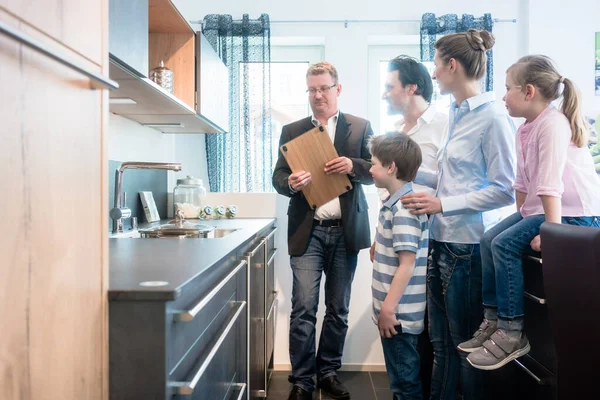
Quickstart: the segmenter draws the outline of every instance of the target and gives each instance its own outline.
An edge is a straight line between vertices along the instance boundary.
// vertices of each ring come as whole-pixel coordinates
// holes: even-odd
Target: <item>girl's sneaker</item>
[[[492,334],[489,340],[485,341],[480,349],[473,352],[467,356],[467,360],[473,367],[484,370],[495,370],[505,365],[511,361],[526,354],[530,351],[530,345],[524,333],[522,331],[519,336],[515,338],[509,337],[503,330],[499,329]]]
[[[497,321],[492,321],[486,319],[485,318],[471,339],[458,345],[457,348],[464,352],[470,353],[480,349],[485,341],[488,340],[497,329]]]

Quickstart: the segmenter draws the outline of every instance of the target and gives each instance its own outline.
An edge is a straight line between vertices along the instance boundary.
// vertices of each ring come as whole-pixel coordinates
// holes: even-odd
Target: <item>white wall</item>
[[[600,115],[600,96],[594,96],[594,62],[595,32],[600,32],[600,0],[579,0],[569,1],[567,7],[560,0],[529,0],[530,7],[529,14],[529,52],[548,55],[557,62],[560,72],[566,77],[575,81],[583,95],[583,106],[585,114],[594,117]]]
[[[142,126],[138,123],[117,115],[110,114],[109,123],[108,155],[110,160],[121,161],[168,162],[181,162],[183,171],[177,172],[168,171],[168,193],[172,192],[178,178],[190,175],[203,180],[204,186],[208,189],[208,182],[206,162],[205,135],[201,134],[164,134],[157,130]],[[171,213],[172,206],[168,206],[169,213]]]
[[[511,0],[503,2],[487,0],[477,1],[457,1],[435,0],[424,2],[389,0],[373,2],[368,8],[363,1],[351,0],[309,0],[298,2],[263,0],[246,1],[236,0],[209,3],[192,0],[175,0],[176,5],[188,20],[200,20],[207,14],[232,14],[235,19],[246,13],[255,18],[266,12],[272,21],[283,20],[330,20],[351,19],[368,20],[412,19],[420,20],[423,13],[432,12],[440,15],[448,13],[468,13],[479,16],[487,12],[491,13],[493,18],[526,20],[526,10],[518,0]],[[324,45],[324,59],[337,66],[343,86],[343,93],[340,99],[340,109],[366,118],[369,111],[367,88],[369,45],[394,44],[397,37],[405,35],[419,35],[419,23],[350,23],[347,29],[343,24],[289,24],[271,23],[271,43],[280,42]],[[222,194],[210,193],[208,200],[209,204],[237,204],[240,208],[240,216],[277,217],[280,230],[276,237],[276,244],[280,251],[277,260],[276,281],[279,303],[275,352],[275,365],[280,368],[289,367],[288,344],[288,334],[292,277],[287,254],[287,198],[273,194]],[[348,333],[343,361],[344,365],[350,368],[380,369],[384,362],[377,332],[371,320],[371,292],[370,288],[372,268],[367,251],[362,251],[359,256],[359,263],[352,289]],[[527,29],[522,22],[516,23],[497,23],[494,28],[497,39],[495,50],[495,83],[500,99],[504,83],[504,72],[511,63],[526,52],[527,42],[519,39]],[[378,200],[375,194],[368,196],[371,222],[377,221]],[[317,320],[322,321],[324,308],[322,296]]]
[[[372,2],[368,8],[363,0],[332,0],[325,2],[321,0],[309,0],[298,2],[263,0],[247,1],[241,0],[207,3],[190,0],[175,0],[176,5],[188,20],[202,20],[206,14],[230,14],[236,19],[246,12],[253,19],[264,13],[269,14],[271,21],[284,20],[342,20],[346,19],[369,20],[420,20],[423,13],[432,12],[438,15],[450,13],[469,13],[479,17],[485,13],[491,13],[493,18],[508,19],[517,18],[518,23],[497,23],[493,29],[498,38],[495,49],[496,71],[495,83],[498,93],[504,88],[504,72],[509,65],[526,51],[526,43],[521,40],[525,27],[522,16],[523,10],[519,0],[496,1],[492,0],[471,1],[463,0],[448,1],[444,0],[430,0],[426,2],[383,0]],[[325,43],[325,60],[332,62],[340,74],[340,80],[344,85],[344,92],[340,100],[340,106],[343,111],[366,117],[368,110],[367,91],[368,73],[367,62],[369,45],[390,43],[381,36],[418,35],[420,23],[350,23],[346,29],[342,23],[330,24],[297,24],[271,23],[271,37],[273,41],[280,37],[301,37],[306,44],[306,38],[313,38],[315,43]]]

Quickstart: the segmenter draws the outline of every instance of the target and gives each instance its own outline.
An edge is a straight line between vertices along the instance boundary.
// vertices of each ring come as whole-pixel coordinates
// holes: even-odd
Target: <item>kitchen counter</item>
[[[275,218],[256,219],[236,218],[232,219],[201,221],[219,228],[238,230],[222,238],[183,239],[175,238],[148,239],[130,238],[109,239],[109,263],[110,267],[109,300],[113,301],[124,300],[164,300],[168,301],[177,299],[183,287],[193,281],[201,280],[204,274],[227,257],[239,247],[250,240],[258,233],[274,224]]]

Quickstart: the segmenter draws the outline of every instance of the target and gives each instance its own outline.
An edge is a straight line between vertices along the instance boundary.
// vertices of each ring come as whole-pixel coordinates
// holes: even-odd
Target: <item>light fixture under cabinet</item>
[[[142,123],[141,125],[152,128],[160,129],[163,128],[185,128],[185,125],[182,123]]]
[[[131,105],[136,104],[138,103],[134,100],[130,98],[110,98],[109,100],[109,104],[127,105]]]

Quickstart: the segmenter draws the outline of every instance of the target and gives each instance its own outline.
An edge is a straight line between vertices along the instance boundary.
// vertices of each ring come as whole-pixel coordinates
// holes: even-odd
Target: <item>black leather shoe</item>
[[[289,395],[288,400],[312,400],[312,393],[309,392],[305,390],[298,386],[294,385]]]
[[[318,386],[321,390],[325,392],[328,396],[334,399],[343,400],[350,399],[350,394],[346,387],[339,381],[336,375],[332,375],[319,381]]]

